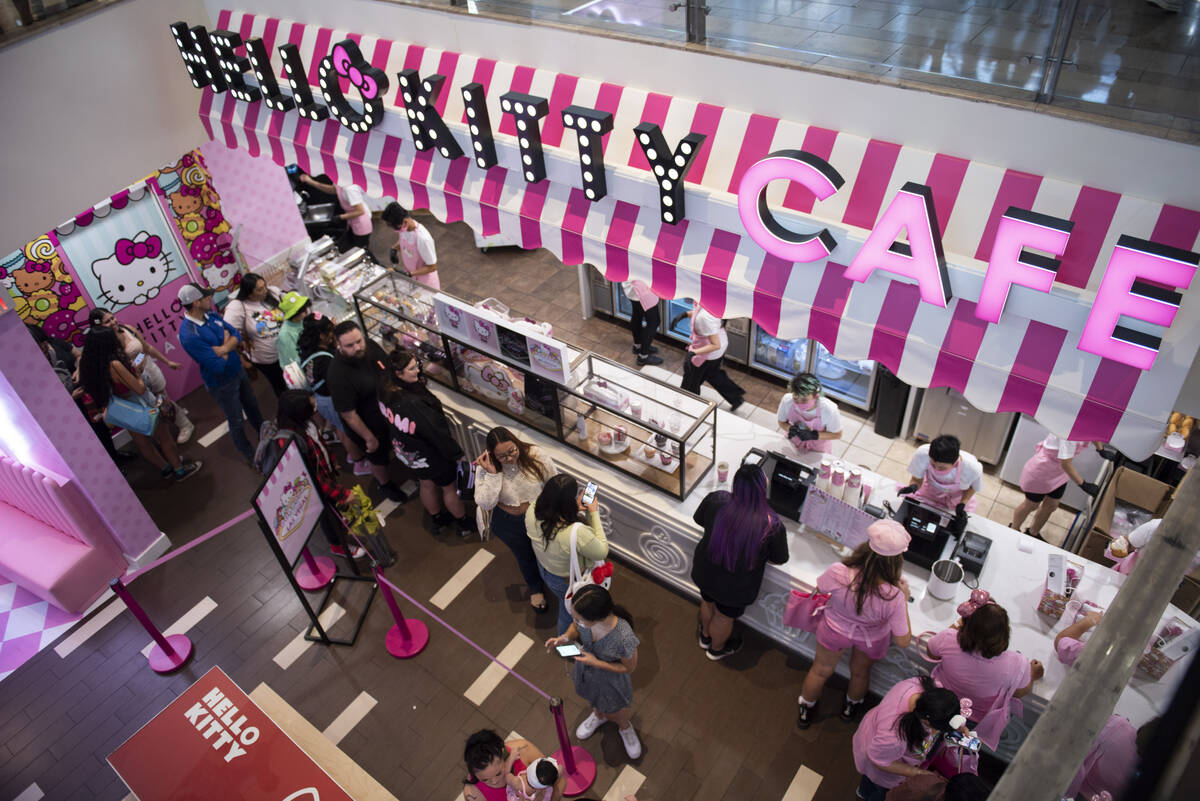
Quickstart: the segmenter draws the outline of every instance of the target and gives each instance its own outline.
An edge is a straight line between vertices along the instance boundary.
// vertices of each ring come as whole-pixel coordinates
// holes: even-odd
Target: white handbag
[[[565,608],[570,612],[572,608],[572,598],[579,589],[590,584],[597,584],[606,589],[611,588],[613,568],[612,562],[608,560],[595,560],[589,570],[581,570],[577,549],[577,531],[580,524],[576,523],[571,527],[570,540],[570,571],[568,579],[568,587],[564,597]]]

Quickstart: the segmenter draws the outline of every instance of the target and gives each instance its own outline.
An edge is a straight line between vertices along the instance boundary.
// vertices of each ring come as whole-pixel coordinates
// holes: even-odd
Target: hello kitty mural
[[[132,304],[141,305],[156,297],[162,286],[170,277],[171,261],[169,253],[164,249],[161,237],[140,230],[132,239],[118,239],[114,246],[114,252],[106,258],[91,262],[91,270],[99,283],[101,294],[97,299],[110,308]]]
[[[175,164],[161,169],[155,179],[166,200],[166,206],[188,248],[189,255],[211,289],[231,291],[240,281],[239,265],[233,251],[233,240],[230,224],[223,215],[220,196],[212,185],[212,179],[201,151],[197,149],[182,156]]]

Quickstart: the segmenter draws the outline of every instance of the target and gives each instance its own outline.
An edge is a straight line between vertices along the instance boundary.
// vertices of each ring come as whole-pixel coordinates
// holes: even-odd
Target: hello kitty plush
[[[160,237],[141,231],[131,239],[118,239],[112,256],[91,263],[92,272],[98,280],[104,302],[117,307],[131,304],[143,304],[156,297],[162,285],[168,280],[170,271],[170,255],[163,249]]]

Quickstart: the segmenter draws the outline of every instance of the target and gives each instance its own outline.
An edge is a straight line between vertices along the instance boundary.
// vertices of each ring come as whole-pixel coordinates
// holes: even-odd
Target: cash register
[[[939,559],[951,535],[950,526],[953,521],[953,515],[912,497],[906,496],[894,518],[903,525],[912,538],[909,546],[904,555],[904,559],[920,567],[929,568]]]
[[[755,448],[748,451],[741,464],[751,464],[759,466],[763,471],[767,479],[767,494],[769,505],[780,515],[799,521],[801,509],[807,496],[808,489],[813,485],[817,472],[815,468],[793,460],[776,452],[767,452]]]

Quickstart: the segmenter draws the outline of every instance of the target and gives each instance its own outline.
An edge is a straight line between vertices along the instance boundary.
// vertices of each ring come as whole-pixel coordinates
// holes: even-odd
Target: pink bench
[[[69,479],[22,465],[0,454],[0,573],[27,590],[68,612],[82,612],[106,590],[111,579],[124,574],[127,564],[111,537],[102,518],[87,496]]]

